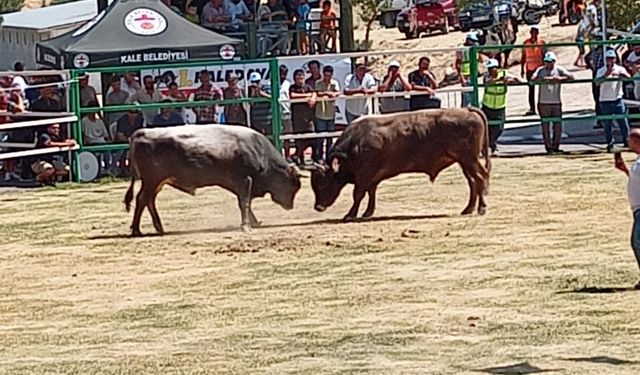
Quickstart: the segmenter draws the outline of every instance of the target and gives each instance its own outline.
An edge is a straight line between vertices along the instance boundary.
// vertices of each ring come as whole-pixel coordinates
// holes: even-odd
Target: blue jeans
[[[313,159],[316,161],[324,160],[329,153],[333,143],[333,138],[317,138],[316,141],[315,154]],[[315,133],[326,132],[333,132],[335,129],[335,120],[327,120],[315,118]],[[322,146],[326,143],[326,147]]]
[[[631,240],[631,244],[634,251],[634,254],[639,267],[640,269],[640,209],[638,209],[633,213],[634,221],[632,231]]]
[[[626,114],[626,108],[621,98],[615,101],[605,101],[599,103],[602,115],[622,115]],[[613,145],[613,120],[603,120],[606,141],[608,148]],[[621,118],[616,120],[615,120],[618,124],[623,141],[627,145],[629,129],[628,123],[626,118]]]
[[[362,116],[360,115],[356,115],[349,113],[351,112],[346,111],[345,112],[347,123],[349,125],[358,118]]]

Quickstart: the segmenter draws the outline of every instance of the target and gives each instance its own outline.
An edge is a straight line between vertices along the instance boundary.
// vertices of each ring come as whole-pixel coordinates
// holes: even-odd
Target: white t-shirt
[[[602,82],[600,85],[600,92],[599,101],[602,102],[615,101],[623,97],[623,85],[621,80],[616,81],[612,81]],[[616,77],[620,78],[624,74],[626,73],[626,69],[624,67],[614,64],[612,70],[612,78]],[[605,65],[597,71],[596,78],[603,78],[607,71],[607,66]]]
[[[25,90],[28,88],[28,85],[25,80],[22,76],[15,76],[12,81],[12,87],[13,85],[17,85],[19,86],[22,93],[24,95]]]
[[[635,50],[634,52],[633,50],[627,57],[625,62],[633,64],[637,63],[640,59],[640,54],[636,54]]]
[[[590,20],[593,19],[594,26],[598,27],[598,17],[597,13],[598,13],[597,7],[593,4],[590,4],[586,9],[584,13],[581,27],[585,29],[589,26],[592,21]]]
[[[350,89],[355,89],[360,88],[371,89],[377,86],[375,78],[370,73],[365,73],[361,82],[357,80],[357,76],[354,74],[347,75],[345,82],[345,88]],[[354,115],[364,115],[369,113],[369,106],[370,98],[365,98],[361,99],[346,99],[345,110]]]
[[[103,121],[99,117],[94,121],[87,116],[82,121],[82,130],[84,137],[84,142],[89,145],[94,144],[103,144],[107,142],[110,137],[108,132]]]
[[[279,98],[281,107],[281,114],[283,119],[291,119],[291,102],[282,102],[282,100],[290,100],[290,93],[289,95],[291,84],[288,80],[284,80],[280,86]]]
[[[640,155],[638,157],[629,170],[628,188],[627,186],[629,203],[632,210],[633,211],[640,209]]]

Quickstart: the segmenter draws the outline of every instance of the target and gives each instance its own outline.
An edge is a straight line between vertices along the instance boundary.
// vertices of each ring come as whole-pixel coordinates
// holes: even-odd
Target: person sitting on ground
[[[37,182],[54,186],[56,176],[67,176],[69,172],[69,167],[60,160],[53,157],[55,156],[51,153],[37,156],[36,161],[31,164],[31,170],[35,173]],[[35,148],[62,147],[74,147],[77,143],[72,139],[60,140],[60,124],[53,124],[48,126],[47,131],[39,135]]]
[[[153,121],[153,125],[148,127],[168,127],[181,125],[185,124],[184,120],[180,114],[176,112],[173,108],[165,107],[160,110],[160,113],[156,115]],[[173,103],[173,100],[166,98],[160,103]]]

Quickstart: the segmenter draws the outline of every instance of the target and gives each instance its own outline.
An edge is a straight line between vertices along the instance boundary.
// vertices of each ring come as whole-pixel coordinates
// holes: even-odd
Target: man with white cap
[[[379,87],[379,92],[403,92],[411,90],[411,86],[407,80],[401,75],[399,62],[394,60],[389,63],[387,75],[385,75],[382,82]],[[380,98],[380,113],[392,113],[404,111],[407,109],[407,104],[403,94],[399,96]]]
[[[530,31],[530,38],[524,41],[525,46],[522,51],[521,68],[521,76],[526,77],[529,82],[529,110],[525,115],[532,115],[536,113],[535,108],[535,87],[531,79],[535,71],[540,67],[544,65],[543,59],[546,51],[544,45],[545,42],[539,37],[539,29],[538,25],[532,25]]]
[[[483,77],[484,87],[484,95],[482,101],[482,109],[489,121],[489,142],[493,153],[497,152],[497,140],[504,129],[506,103],[507,85],[509,84],[523,82],[520,78],[499,67],[499,62],[492,58],[485,63],[487,70]]]
[[[542,134],[547,154],[561,153],[560,146],[562,131],[562,121],[558,120],[545,120],[549,117],[555,118],[562,117],[562,103],[561,99],[560,82],[573,79],[573,75],[564,68],[560,66],[556,65],[556,55],[552,52],[547,52],[544,57],[544,65],[536,70],[533,75],[532,80],[536,82],[540,83],[538,103],[538,110],[541,117],[541,122]],[[550,125],[553,124],[553,138],[550,137]]]
[[[470,79],[471,75],[470,53],[470,49],[465,48],[456,52],[456,56],[455,67],[459,75],[461,84],[463,87],[471,85]],[[479,40],[475,32],[467,32],[463,47],[470,47],[478,44]],[[472,96],[473,92],[462,92],[462,108],[471,105]],[[477,55],[479,63],[481,61],[479,55]]]
[[[623,100],[623,86],[621,78],[631,78],[625,68],[615,63],[617,56],[614,50],[608,48],[605,54],[605,65],[597,71],[596,78],[596,84],[600,86],[599,99],[599,104],[602,115],[626,115],[626,109]],[[604,127],[607,146],[607,151],[611,153],[613,146],[613,119],[602,120]],[[626,117],[616,119],[620,130],[624,146],[628,147],[628,139],[629,127]]]

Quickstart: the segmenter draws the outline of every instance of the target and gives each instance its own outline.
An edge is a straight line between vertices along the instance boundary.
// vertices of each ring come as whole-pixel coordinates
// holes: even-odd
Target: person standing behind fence
[[[573,75],[563,67],[556,65],[556,55],[552,52],[546,52],[544,59],[545,65],[537,69],[532,78],[533,81],[540,82],[538,104],[538,110],[541,117],[541,128],[547,154],[562,153],[560,146],[562,131],[562,120],[546,120],[547,117],[562,117],[561,82],[574,79]],[[553,138],[550,137],[550,127],[553,123]]]
[[[356,67],[355,74],[348,75],[345,81],[344,95],[351,96],[361,94],[365,97],[354,99],[348,98],[347,97],[345,107],[347,123],[350,124],[358,118],[369,113],[370,103],[371,99],[367,96],[376,93],[377,90],[375,78],[369,73],[370,68],[363,64],[358,64]]]
[[[97,97],[97,93],[94,87],[89,84],[89,77],[85,72],[78,77],[79,86],[80,88],[81,106],[86,107],[91,102],[98,102]]]
[[[129,93],[121,89],[121,81],[119,76],[113,75],[110,80],[111,91],[106,95],[105,102],[106,106],[115,105],[124,105],[129,97]],[[121,112],[105,112],[106,122],[109,126],[113,123],[117,121],[120,117],[126,113],[126,110]]]
[[[297,99],[307,99],[307,102],[291,103],[291,119],[294,134],[311,133],[314,129],[314,121],[317,95],[314,88],[305,83],[304,72],[300,69],[293,72],[294,82],[289,89],[290,98],[294,100]],[[315,141],[311,139],[301,139],[295,141],[296,154],[293,158],[294,162],[299,165],[304,165],[304,152],[308,147],[312,147],[313,153],[312,159],[316,156],[315,146]]]
[[[196,90],[194,96],[194,101],[214,101],[222,99],[222,91],[215,85],[211,81],[210,73],[206,70],[202,70],[199,75],[201,85]],[[216,110],[216,104],[208,104],[203,106],[199,106],[194,109],[197,116],[197,124],[209,124],[218,122]]]
[[[471,50],[468,48],[478,44],[479,42],[478,38],[475,32],[468,32],[462,50],[456,51],[456,56],[455,67],[459,75],[462,88],[471,86]],[[461,106],[466,107],[470,105],[472,100],[472,92],[463,92],[461,94]],[[482,62],[476,51],[476,55],[478,58],[478,63]]]
[[[247,118],[245,109],[242,103],[237,104],[228,104],[224,105],[224,109],[225,123],[229,124],[247,126]],[[238,85],[238,77],[236,73],[230,73],[227,80],[227,87],[223,91],[224,100],[236,100],[244,98],[242,91]]]
[[[625,68],[615,63],[617,55],[613,49],[607,49],[605,56],[605,66],[599,69],[596,76],[596,84],[600,86],[600,90],[599,103],[602,115],[626,115],[626,109],[623,100],[623,86],[621,78],[631,78]],[[607,146],[607,151],[611,152],[614,144],[613,131],[613,120],[608,119],[603,121]],[[623,145],[627,148],[629,127],[626,117],[615,119],[618,124],[622,138]],[[617,79],[614,81],[605,81],[610,79]]]
[[[298,5],[295,13],[297,34],[298,46],[298,50],[299,54],[304,55],[309,54],[309,32],[311,24],[312,23],[308,22],[311,9],[309,5],[306,0],[298,0]]]
[[[335,132],[336,105],[335,100],[323,100],[316,104],[315,117],[315,128],[316,132]],[[336,99],[340,94],[339,82],[333,79],[334,69],[332,66],[325,66],[323,69],[323,79],[316,82],[315,88],[319,98],[326,99]],[[325,160],[332,146],[333,142],[333,138],[319,138],[316,142],[316,154],[314,160],[318,162]],[[322,148],[326,142],[326,147]]]
[[[482,102],[482,109],[489,121],[489,141],[491,149],[494,154],[497,150],[497,141],[504,129],[506,103],[507,87],[508,84],[522,82],[518,77],[499,67],[499,62],[495,59],[489,59],[485,64],[488,71],[483,75],[483,82],[485,86]]]
[[[383,93],[389,92],[393,92],[397,93],[409,91],[412,89],[411,85],[402,75],[400,71],[400,63],[394,60],[389,63],[388,71],[379,87],[379,91]],[[407,102],[403,94],[395,97],[386,97],[380,98],[380,112],[384,114],[389,113],[401,112],[407,110]]]
[[[615,167],[625,173],[628,177],[627,188],[629,204],[633,215],[633,224],[631,236],[631,244],[638,266],[640,267],[640,129],[633,129],[630,134],[629,139],[629,145],[631,149],[636,155],[636,159],[629,169],[619,153],[616,153],[615,160]],[[637,290],[640,290],[640,281],[633,287]]]
[[[521,68],[521,76],[526,78],[529,82],[529,92],[528,96],[529,104],[529,109],[526,115],[536,115],[535,94],[535,86],[531,80],[534,73],[538,68],[544,65],[543,59],[545,52],[544,40],[539,37],[539,28],[536,24],[530,27],[530,38],[524,41],[525,46],[522,51]]]
[[[413,91],[420,91],[425,93],[423,94],[412,94],[410,98],[410,109],[411,111],[423,109],[436,108],[440,108],[441,104],[440,99],[435,96],[437,86],[435,77],[433,75],[429,70],[430,60],[427,56],[419,58],[418,69],[410,73],[408,77],[409,82]]]
[[[273,115],[270,101],[261,101],[259,102],[251,103],[250,115],[251,127],[257,131],[265,135],[272,135],[272,119]],[[262,78],[259,72],[251,72],[249,79],[249,91],[248,96],[254,98],[271,99],[271,94],[268,89],[261,84]]]
[[[290,134],[293,132],[291,107],[290,96],[290,92],[291,82],[287,79],[288,69],[286,65],[282,64],[279,68],[280,90],[279,94],[280,112],[282,123],[282,134]],[[285,139],[284,144],[285,157],[289,159],[291,145],[291,141]]]
[[[159,103],[163,97],[162,93],[154,87],[154,78],[150,75],[145,75],[143,79],[144,88],[141,89],[127,99],[127,103],[137,102],[143,104]],[[147,108],[142,110],[143,115],[147,125],[152,125],[152,122],[155,116],[158,112],[158,108]]]

